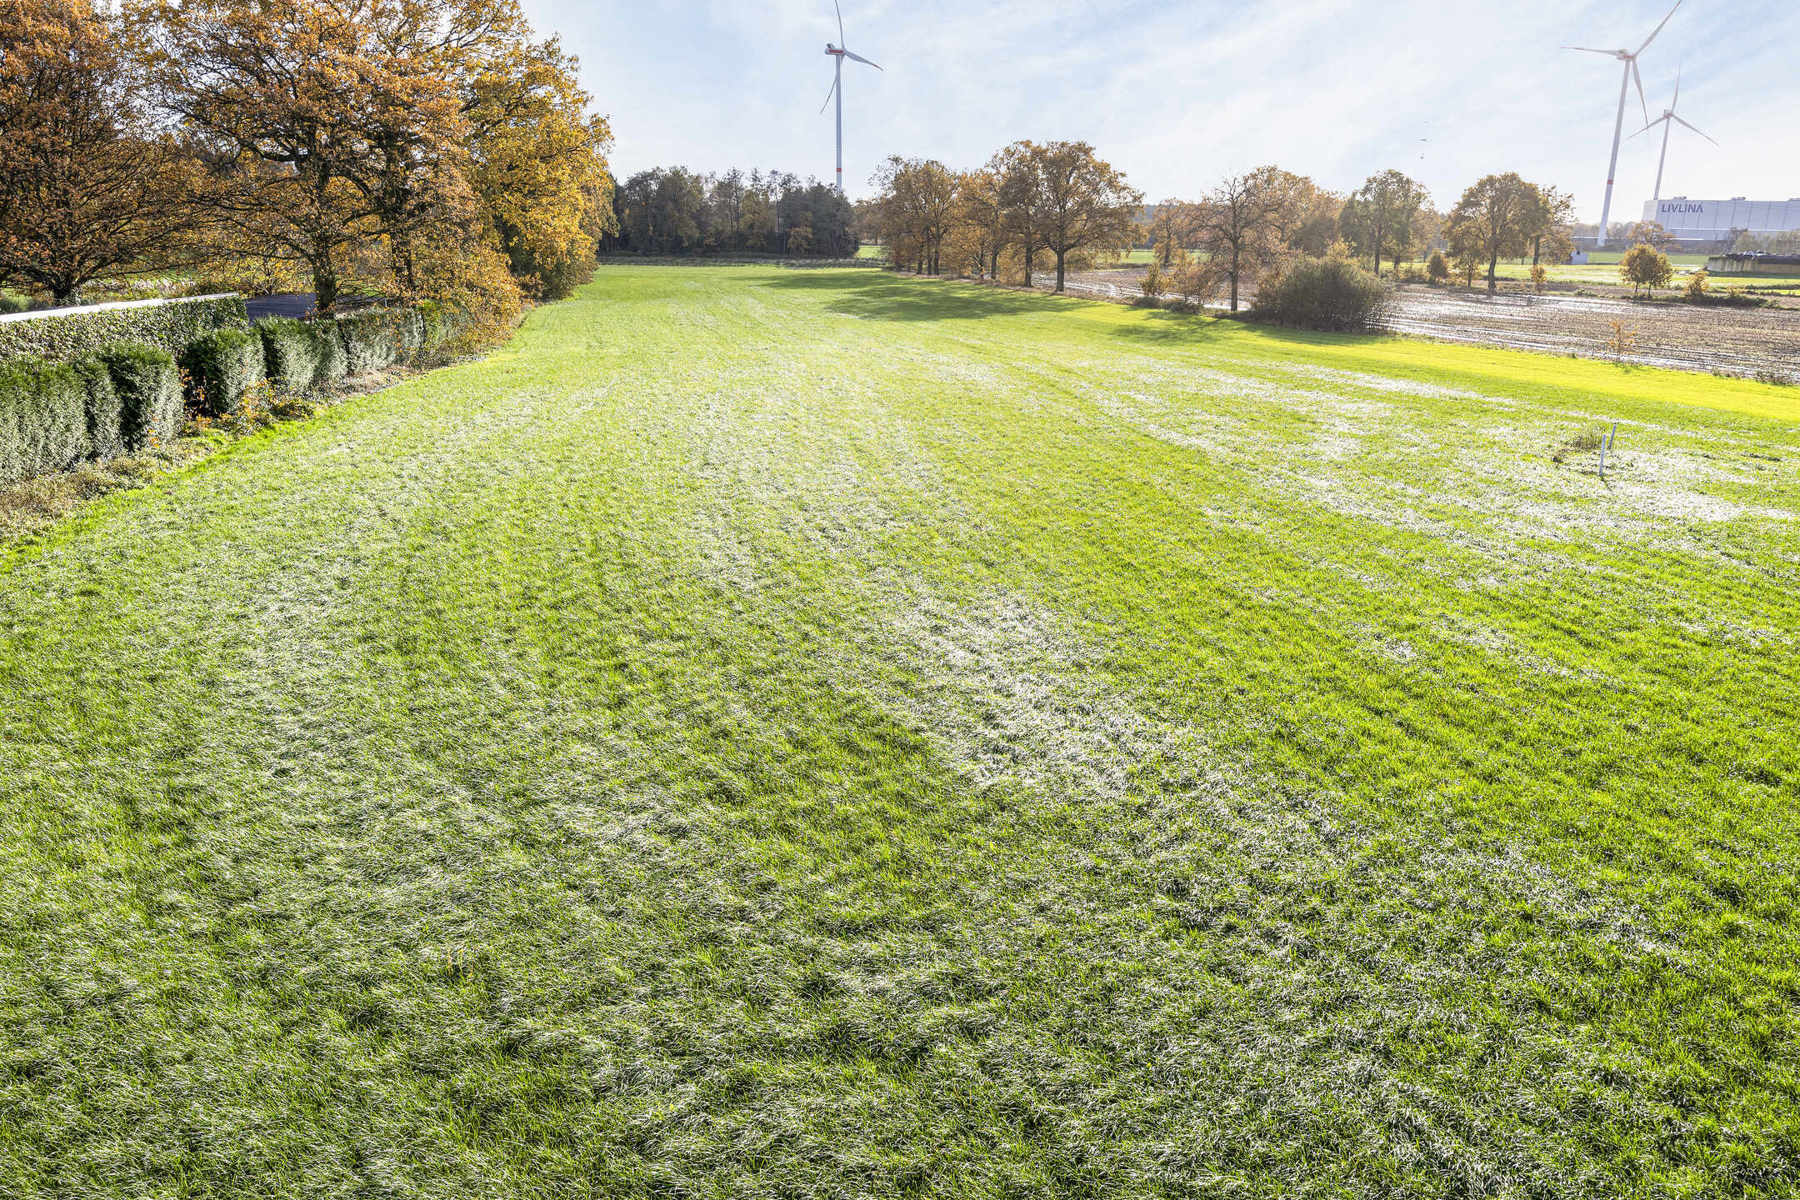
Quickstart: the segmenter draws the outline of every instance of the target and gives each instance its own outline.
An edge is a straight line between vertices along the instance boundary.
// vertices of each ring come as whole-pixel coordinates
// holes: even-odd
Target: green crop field
[[[620,267],[532,318],[508,347],[245,441],[0,554],[0,1195],[26,1197],[1781,1196],[1800,1178],[1800,646],[1800,390],[1404,339],[1332,337],[860,271]],[[1619,422],[1604,481],[1590,436]]]

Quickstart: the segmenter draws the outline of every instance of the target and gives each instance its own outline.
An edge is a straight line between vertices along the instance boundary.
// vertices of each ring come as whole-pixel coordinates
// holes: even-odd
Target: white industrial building
[[[1643,220],[1659,222],[1679,243],[1711,246],[1728,244],[1741,232],[1763,235],[1800,230],[1800,198],[1783,201],[1753,201],[1739,196],[1728,200],[1701,200],[1684,197],[1674,197],[1644,204]]]

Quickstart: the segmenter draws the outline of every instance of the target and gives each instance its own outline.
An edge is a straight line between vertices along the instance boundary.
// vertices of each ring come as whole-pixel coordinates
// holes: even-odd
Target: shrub
[[[1449,280],[1451,270],[1449,262],[1441,251],[1434,251],[1429,258],[1426,265],[1426,274],[1429,283],[1436,286],[1441,286]]]
[[[426,347],[427,327],[422,311],[414,306],[395,311],[393,315],[398,327],[403,359],[410,362]]]
[[[0,366],[0,486],[70,467],[89,454],[86,389],[81,375],[71,366],[32,357]]]
[[[460,306],[434,301],[423,301],[418,306],[424,332],[422,353],[430,356],[456,343],[471,331],[472,323],[467,313]]]
[[[360,375],[385,369],[405,358],[409,322],[403,321],[400,313],[393,310],[371,310],[338,317],[335,324],[344,348],[348,375]],[[415,334],[415,343],[422,334]],[[422,318],[417,328],[422,330]]]
[[[1623,321],[1614,320],[1610,322],[1611,334],[1607,342],[1607,350],[1613,359],[1620,362],[1636,348],[1637,332],[1635,328],[1627,327]]]
[[[1153,260],[1146,271],[1140,285],[1143,296],[1150,301],[1158,301],[1167,290],[1168,282],[1160,263]]]
[[[126,342],[159,347],[178,359],[192,340],[216,329],[249,327],[243,299],[237,295],[168,301],[145,301],[20,315],[0,323],[0,360],[29,355],[63,363],[111,344]]]
[[[91,455],[101,458],[113,458],[125,450],[121,430],[121,402],[107,367],[97,357],[89,356],[70,364],[81,378],[84,391],[86,427]]]
[[[327,321],[303,321],[290,318],[266,318],[255,325],[263,344],[266,374],[277,390],[288,393],[298,393],[333,385],[345,374],[344,349],[335,327]]]
[[[1693,273],[1689,279],[1685,291],[1686,299],[1691,302],[1704,302],[1707,298],[1710,280],[1709,273],[1703,268]]]
[[[182,399],[180,374],[173,356],[159,348],[140,344],[123,343],[103,348],[95,357],[107,370],[120,404],[120,436],[124,449],[136,451],[154,443],[172,440],[179,431],[182,415]]]
[[[1260,319],[1302,328],[1332,331],[1359,331],[1374,328],[1385,313],[1390,292],[1389,287],[1357,264],[1341,259],[1306,259],[1298,260],[1278,276],[1260,285],[1253,315]]]
[[[1222,278],[1222,272],[1211,260],[1196,258],[1178,267],[1173,273],[1172,287],[1192,309],[1198,310],[1217,292]]]
[[[264,380],[263,341],[257,334],[245,329],[219,329],[201,336],[189,344],[181,359],[181,366],[187,373],[195,407],[202,415],[213,417],[226,415],[238,407],[246,393]]]

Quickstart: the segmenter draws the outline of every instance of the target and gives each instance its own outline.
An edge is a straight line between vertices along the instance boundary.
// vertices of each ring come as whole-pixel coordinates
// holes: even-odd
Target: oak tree
[[[1228,177],[1210,193],[1199,207],[1198,232],[1200,242],[1229,285],[1231,311],[1239,310],[1242,282],[1278,263],[1289,250],[1289,241],[1304,225],[1310,182],[1274,166],[1263,166],[1243,175]]]
[[[1120,172],[1099,157],[1089,143],[1061,141],[1032,146],[1027,153],[1027,169],[1037,177],[1030,194],[1036,207],[1032,223],[1045,248],[1056,257],[1056,292],[1063,292],[1070,255],[1097,248],[1122,248],[1128,245],[1135,231],[1134,218],[1143,201],[1142,194],[1129,186]]]
[[[148,272],[183,263],[207,217],[199,199],[206,183],[204,170],[191,149],[155,126],[145,103],[137,33],[128,21],[85,0],[0,0],[0,276],[45,291],[60,303],[78,302],[82,288],[94,279]]]
[[[1540,190],[1514,173],[1488,175],[1467,189],[1451,213],[1446,232],[1453,256],[1461,263],[1485,263],[1488,292],[1497,290],[1497,265],[1500,257],[1522,256],[1528,249],[1542,203]]]
[[[1364,257],[1370,260],[1377,276],[1384,256],[1388,257],[1397,270],[1403,254],[1409,254],[1416,243],[1418,218],[1430,201],[1424,186],[1398,170],[1390,169],[1370,177],[1344,204],[1340,217],[1340,228],[1346,241]]]

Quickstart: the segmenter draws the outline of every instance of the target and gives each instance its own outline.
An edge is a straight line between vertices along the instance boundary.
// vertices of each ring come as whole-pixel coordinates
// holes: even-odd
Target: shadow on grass
[[[883,273],[847,272],[787,273],[767,281],[766,286],[774,288],[838,293],[826,306],[834,313],[868,319],[903,321],[970,320],[1054,311],[1060,302],[1051,296],[928,279],[905,278]]]
[[[1296,346],[1348,346],[1380,344],[1391,335],[1322,333],[1200,314],[1114,305],[1084,297],[993,287],[980,284],[870,272],[833,271],[825,272],[789,272],[765,282],[767,287],[835,294],[826,300],[827,311],[856,318],[910,322],[982,320],[997,317],[1067,312],[1070,305],[1115,307],[1134,313],[1138,319],[1114,323],[1106,332],[1117,338],[1155,344],[1197,343],[1213,339],[1235,329],[1251,332],[1269,341]]]

